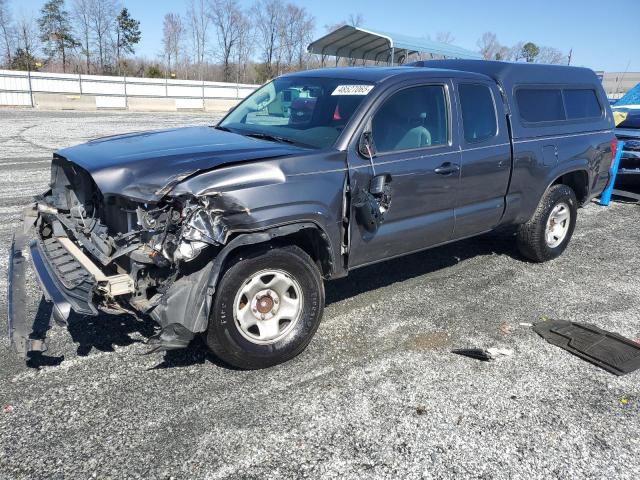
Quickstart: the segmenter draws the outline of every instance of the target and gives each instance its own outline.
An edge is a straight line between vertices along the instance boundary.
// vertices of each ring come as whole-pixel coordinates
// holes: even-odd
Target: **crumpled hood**
[[[302,148],[290,145],[269,142],[215,129],[211,127],[189,127],[127,134],[103,138],[60,150],[55,153],[80,166],[90,174],[103,195],[122,195],[136,200],[148,202],[158,201],[179,182],[197,172],[209,170],[224,164],[289,155],[301,152]]]

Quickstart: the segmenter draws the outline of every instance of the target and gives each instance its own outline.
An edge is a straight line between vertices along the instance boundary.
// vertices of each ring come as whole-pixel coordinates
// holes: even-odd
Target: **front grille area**
[[[95,280],[92,276],[60,243],[57,238],[54,237],[38,241],[37,248],[42,255],[44,272],[39,273],[41,279],[47,269],[53,282],[57,282],[63,293],[76,312],[89,315],[96,315],[96,309],[93,305],[94,288],[96,284]]]
[[[91,283],[92,278],[89,272],[63,247],[56,237],[52,237],[43,241],[43,250],[53,268],[57,273],[56,277],[60,280],[67,289],[73,289],[78,287],[87,282]]]

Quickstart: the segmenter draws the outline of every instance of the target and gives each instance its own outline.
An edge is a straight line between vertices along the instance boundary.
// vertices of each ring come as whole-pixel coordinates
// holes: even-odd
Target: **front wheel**
[[[558,184],[549,188],[542,198],[532,218],[527,222],[519,227],[517,235],[518,248],[524,257],[536,262],[544,262],[558,257],[566,248],[572,236],[575,227],[577,215],[577,202],[575,194],[569,186]]]
[[[296,245],[256,251],[238,259],[224,274],[219,283],[212,307],[207,336],[207,345],[219,358],[233,366],[244,369],[257,369],[272,366],[289,360],[304,350],[317,330],[322,316],[324,304],[324,286],[318,268],[310,257]]]

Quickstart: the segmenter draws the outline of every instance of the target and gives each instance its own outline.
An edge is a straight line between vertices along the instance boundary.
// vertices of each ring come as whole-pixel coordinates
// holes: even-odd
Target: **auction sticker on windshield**
[[[373,89],[373,85],[340,85],[333,91],[332,96],[339,95],[366,95]]]

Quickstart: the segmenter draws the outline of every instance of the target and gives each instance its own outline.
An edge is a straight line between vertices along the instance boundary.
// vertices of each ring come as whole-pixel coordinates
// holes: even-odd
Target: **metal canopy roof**
[[[480,54],[457,46],[434,41],[397,34],[379,31],[376,32],[353,26],[343,26],[312,42],[308,47],[309,53],[361,60],[380,61],[395,64],[404,63],[410,54],[425,53],[441,56],[446,58],[467,59],[482,59]]]

